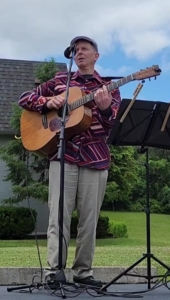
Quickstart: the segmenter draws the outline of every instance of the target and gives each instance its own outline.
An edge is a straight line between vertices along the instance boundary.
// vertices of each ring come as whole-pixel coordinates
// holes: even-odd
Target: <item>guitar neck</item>
[[[76,100],[71,103],[70,104],[70,110],[73,110],[93,100],[94,98],[95,91],[87,95],[82,97],[82,98]],[[117,81],[113,82],[110,83],[107,87],[108,92],[110,92],[115,89],[128,83],[134,80],[133,75],[129,75],[129,76],[123,78]]]

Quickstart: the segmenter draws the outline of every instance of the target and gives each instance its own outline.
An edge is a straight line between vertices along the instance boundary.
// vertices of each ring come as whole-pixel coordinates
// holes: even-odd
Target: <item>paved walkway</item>
[[[95,291],[89,290],[83,292],[79,289],[75,290],[73,287],[67,286],[69,292],[65,292],[66,296],[66,299],[76,298],[77,299],[89,300],[97,297],[98,299],[100,298],[104,300],[109,299],[121,299],[119,300],[128,299],[161,300],[170,300],[170,282],[169,285],[169,289],[164,286],[159,287],[155,290],[147,290],[147,284],[114,284],[108,288],[107,292],[113,293],[112,297],[108,296],[99,296]],[[34,290],[30,294],[28,287],[24,292],[20,290],[15,290],[8,292],[6,286],[0,286],[0,299],[5,300],[47,300],[51,298],[53,299],[57,298],[62,300],[60,292],[56,292],[56,295],[52,294],[48,291],[43,288],[39,290]],[[132,292],[136,292],[136,294],[132,296]],[[147,291],[144,293],[139,293],[142,291]],[[122,293],[126,294],[126,298]],[[77,294],[80,293],[80,295]]]

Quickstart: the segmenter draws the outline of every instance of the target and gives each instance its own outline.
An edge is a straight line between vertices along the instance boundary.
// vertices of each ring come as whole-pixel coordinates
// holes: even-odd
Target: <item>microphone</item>
[[[72,45],[65,49],[67,50],[64,51],[64,55],[67,59],[71,58],[72,54],[74,56],[76,52],[76,44],[74,44]]]

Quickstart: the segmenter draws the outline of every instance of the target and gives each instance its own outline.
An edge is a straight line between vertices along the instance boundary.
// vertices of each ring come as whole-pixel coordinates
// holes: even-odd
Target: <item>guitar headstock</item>
[[[157,76],[161,74],[161,70],[158,65],[154,65],[151,67],[149,67],[145,69],[140,70],[140,71],[133,74],[132,77],[133,75],[133,80],[143,80],[148,78],[150,79],[151,77],[155,77],[155,80]]]

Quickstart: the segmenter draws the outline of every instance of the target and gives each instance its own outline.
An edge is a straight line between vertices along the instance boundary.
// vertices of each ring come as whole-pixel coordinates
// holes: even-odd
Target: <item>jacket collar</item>
[[[100,82],[98,83],[102,83],[103,81],[101,77],[97,71],[94,71],[93,76],[92,77],[96,79],[98,81]],[[79,70],[75,72],[71,78],[73,80],[77,79],[79,77],[83,78],[82,77],[82,76],[79,71]]]

